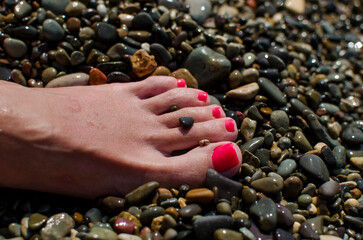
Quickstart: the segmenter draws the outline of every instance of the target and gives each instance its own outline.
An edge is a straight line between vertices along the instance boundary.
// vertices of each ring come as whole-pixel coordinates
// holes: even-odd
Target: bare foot
[[[101,195],[114,194],[124,194],[147,181],[156,180],[164,187],[177,187],[184,183],[189,184],[194,187],[203,186],[206,170],[211,167],[228,177],[233,176],[241,166],[241,154],[238,146],[230,142],[237,137],[237,130],[233,120],[225,117],[223,110],[216,105],[209,105],[209,96],[201,90],[186,88],[184,81],[169,77],[152,77],[140,82],[95,86],[46,89],[30,89],[6,82],[1,83],[0,97],[0,142],[1,146],[0,181],[3,186],[52,192],[86,198],[93,198]],[[183,129],[178,120],[182,117],[193,117],[195,122],[190,129]],[[193,149],[186,153],[178,156],[172,156],[172,152],[183,149]],[[201,147],[197,144],[203,139],[208,139],[211,143],[207,146]],[[180,110],[169,112],[169,108],[175,104]],[[18,96],[11,100],[10,92]]]

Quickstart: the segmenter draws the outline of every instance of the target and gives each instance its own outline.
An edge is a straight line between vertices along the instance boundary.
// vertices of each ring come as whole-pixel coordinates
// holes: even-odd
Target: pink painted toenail
[[[233,119],[229,119],[225,121],[225,128],[228,130],[226,131],[233,132],[235,131],[235,123]]]
[[[177,86],[180,88],[182,88],[186,86],[186,83],[184,79],[177,79]]]
[[[212,157],[212,161],[214,169],[219,172],[224,172],[239,164],[239,160],[233,143],[229,143],[215,148]]]
[[[199,92],[198,95],[198,99],[201,101],[206,102],[208,97],[208,93],[204,92]]]
[[[217,107],[213,109],[212,112],[213,116],[216,118],[220,118],[221,117],[221,113],[220,109],[221,111],[220,107]]]

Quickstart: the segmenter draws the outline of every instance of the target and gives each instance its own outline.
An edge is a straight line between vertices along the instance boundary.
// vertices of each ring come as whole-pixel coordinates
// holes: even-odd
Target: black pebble
[[[182,128],[187,129],[191,128],[194,122],[194,119],[191,117],[181,117],[183,118],[179,118],[179,121],[182,127]]]

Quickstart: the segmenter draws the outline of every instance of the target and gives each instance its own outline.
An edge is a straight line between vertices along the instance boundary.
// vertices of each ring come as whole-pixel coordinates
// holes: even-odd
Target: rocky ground
[[[207,172],[206,188],[192,189],[185,185],[175,189],[161,189],[156,181],[148,183],[125,196],[106,196],[94,202],[47,194],[5,189],[0,189],[0,238],[15,239],[169,239],[317,239],[326,240],[363,238],[363,158],[362,81],[363,69],[362,0],[331,1],[299,0],[274,1],[192,0],[95,1],[45,0],[40,1],[4,0],[0,13],[0,78],[29,87],[51,87],[137,81],[152,75],[168,75],[186,79],[188,87],[200,88],[211,93],[213,102],[219,104],[237,123],[241,131],[237,141],[243,154],[243,164],[239,173],[232,179],[225,178],[213,170]]]

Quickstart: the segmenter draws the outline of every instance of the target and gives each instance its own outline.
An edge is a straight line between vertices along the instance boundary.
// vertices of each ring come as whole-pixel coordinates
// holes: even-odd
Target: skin
[[[205,179],[205,173],[208,168],[213,168],[212,155],[215,148],[233,141],[237,136],[237,129],[231,132],[227,131],[225,125],[225,113],[221,109],[221,118],[215,118],[212,114],[212,109],[219,106],[209,104],[209,97],[205,102],[198,99],[198,94],[202,90],[186,88],[178,88],[176,79],[171,77],[151,77],[143,81],[130,83],[111,84],[96,86],[78,86],[62,88],[51,88],[33,89],[0,80],[0,187],[5,187],[43,191],[91,199],[107,195],[123,195],[146,182],[156,180],[164,187],[177,187],[184,183],[197,187],[203,186]],[[191,116],[196,121],[190,130],[180,128],[179,117]],[[238,172],[241,162],[241,154],[238,146],[233,144],[240,163],[221,174],[230,177]],[[174,150],[191,149],[189,152],[176,156],[171,155]],[[208,139],[211,143],[207,146],[199,147],[198,142],[203,139]],[[167,111],[173,105],[177,105],[180,109],[174,112]]]

